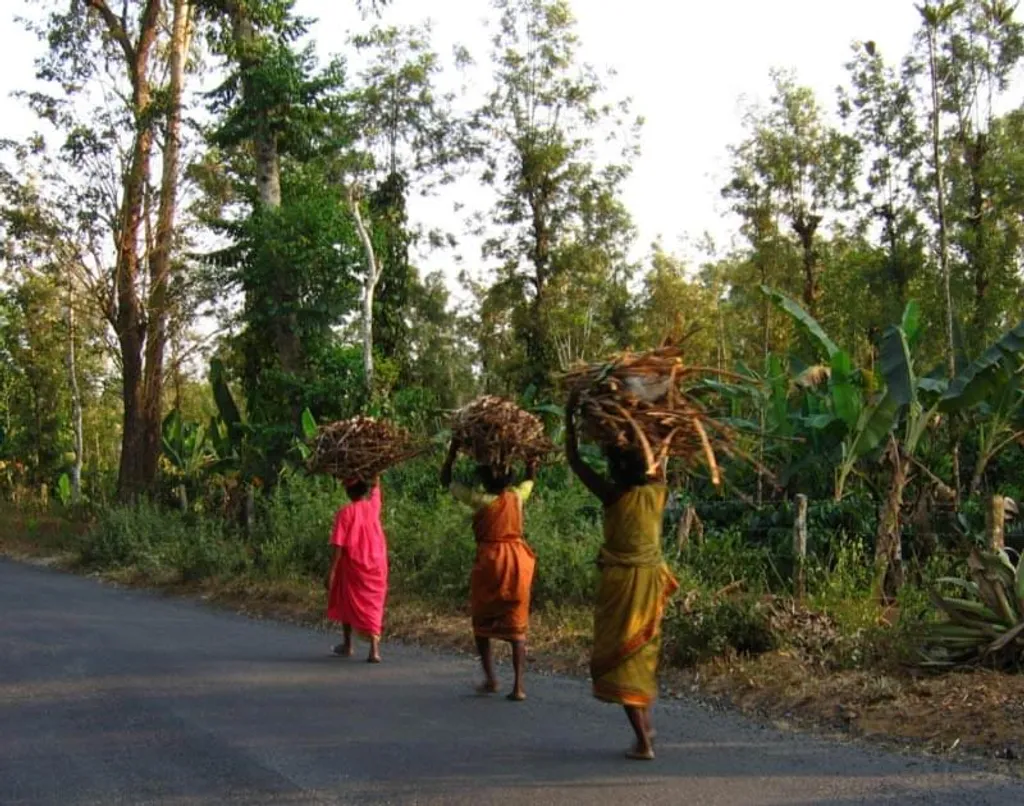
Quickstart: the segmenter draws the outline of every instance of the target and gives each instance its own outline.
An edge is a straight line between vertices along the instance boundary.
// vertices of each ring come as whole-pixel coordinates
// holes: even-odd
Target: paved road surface
[[[953,766],[785,735],[687,703],[659,704],[659,759],[646,765],[621,758],[629,733],[621,712],[592,700],[583,680],[536,676],[529,680],[530,700],[520,705],[471,695],[477,671],[472,660],[385,644],[385,663],[379,666],[327,657],[328,639],[323,633],[214,611],[194,603],[100,585],[94,581],[0,560],[0,804],[159,803],[171,804],[272,803],[617,804],[921,804],[1023,804],[1024,784]]]

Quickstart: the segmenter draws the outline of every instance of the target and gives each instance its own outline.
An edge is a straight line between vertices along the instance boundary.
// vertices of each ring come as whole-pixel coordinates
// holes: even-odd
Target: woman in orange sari
[[[623,705],[637,742],[626,754],[631,759],[652,760],[654,756],[651,708],[657,696],[657,673],[661,644],[661,625],[666,602],[679,585],[662,559],[661,542],[662,518],[668,492],[663,477],[649,478],[645,460],[639,452],[606,449],[610,479],[606,479],[593,470],[579,455],[575,423],[576,395],[572,395],[566,410],[566,449],[569,465],[588,489],[601,500],[604,508],[604,541],[598,560],[601,575],[595,611],[594,642],[590,666],[594,697],[602,701]]]
[[[515,683],[508,699],[514,701],[525,701],[524,673],[531,590],[536,561],[534,553],[523,539],[523,505],[532,491],[536,468],[532,465],[527,468],[527,479],[521,484],[514,487],[512,474],[483,465],[478,466],[477,473],[485,491],[479,492],[452,480],[452,470],[459,447],[453,442],[441,474],[441,480],[457,500],[474,510],[473,527],[477,548],[470,581],[471,610],[474,635],[484,674],[484,681],[477,689],[480,694],[496,694],[498,685],[493,666],[491,639],[502,640],[511,644]]]

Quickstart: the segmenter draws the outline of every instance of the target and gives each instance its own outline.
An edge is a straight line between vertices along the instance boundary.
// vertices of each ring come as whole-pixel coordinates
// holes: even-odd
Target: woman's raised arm
[[[591,468],[582,458],[579,453],[575,419],[578,397],[577,393],[573,391],[570,395],[566,410],[566,454],[568,463],[573,471],[588,490],[602,501],[606,505],[613,503],[617,497],[614,485]]]

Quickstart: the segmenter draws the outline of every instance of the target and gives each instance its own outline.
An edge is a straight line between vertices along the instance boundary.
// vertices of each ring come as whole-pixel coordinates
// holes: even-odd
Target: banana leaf
[[[789,315],[798,327],[808,338],[811,343],[822,356],[831,360],[835,353],[839,352],[839,347],[830,339],[816,319],[812,316],[796,301],[784,293],[761,284],[760,290],[781,310]]]
[[[1000,387],[1020,366],[1024,348],[1024,320],[1004,335],[953,379],[941,400],[940,407],[943,412],[963,411],[992,398]]]

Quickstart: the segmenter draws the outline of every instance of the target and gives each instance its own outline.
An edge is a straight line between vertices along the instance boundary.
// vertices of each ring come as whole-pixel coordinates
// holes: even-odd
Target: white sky
[[[611,87],[613,97],[633,96],[635,112],[647,118],[641,141],[642,151],[624,197],[640,231],[638,247],[641,252],[659,235],[668,248],[692,255],[684,240],[709,232],[722,247],[735,232],[734,222],[727,220],[719,192],[727,174],[727,146],[742,138],[741,116],[747,102],[766,99],[770,86],[767,72],[773,67],[795,68],[799,81],[813,87],[826,109],[835,109],[835,87],[843,81],[852,41],[874,39],[887,59],[899,59],[909,48],[918,19],[913,0],[635,0],[626,3],[603,0],[574,0],[584,59],[599,68],[613,67],[618,74]],[[434,24],[436,49],[446,58],[455,42],[467,46],[476,59],[482,82],[488,79],[489,38],[483,18],[496,16],[484,0],[397,0],[382,15],[382,25],[418,23],[429,17]],[[34,129],[34,119],[10,93],[32,81],[33,59],[40,45],[9,18],[26,7],[21,0],[0,0],[0,48],[6,67],[0,71],[0,137],[22,138]],[[349,0],[297,0],[300,13],[320,18],[313,34],[323,55],[344,51],[347,33],[366,27]],[[443,197],[413,206],[413,216],[428,224],[458,229],[465,214],[451,212],[455,198],[470,208],[487,206],[488,196],[470,180],[448,189]],[[435,254],[421,268],[444,268],[454,276],[453,256]],[[479,266],[478,251],[467,241],[462,248],[467,269]]]

